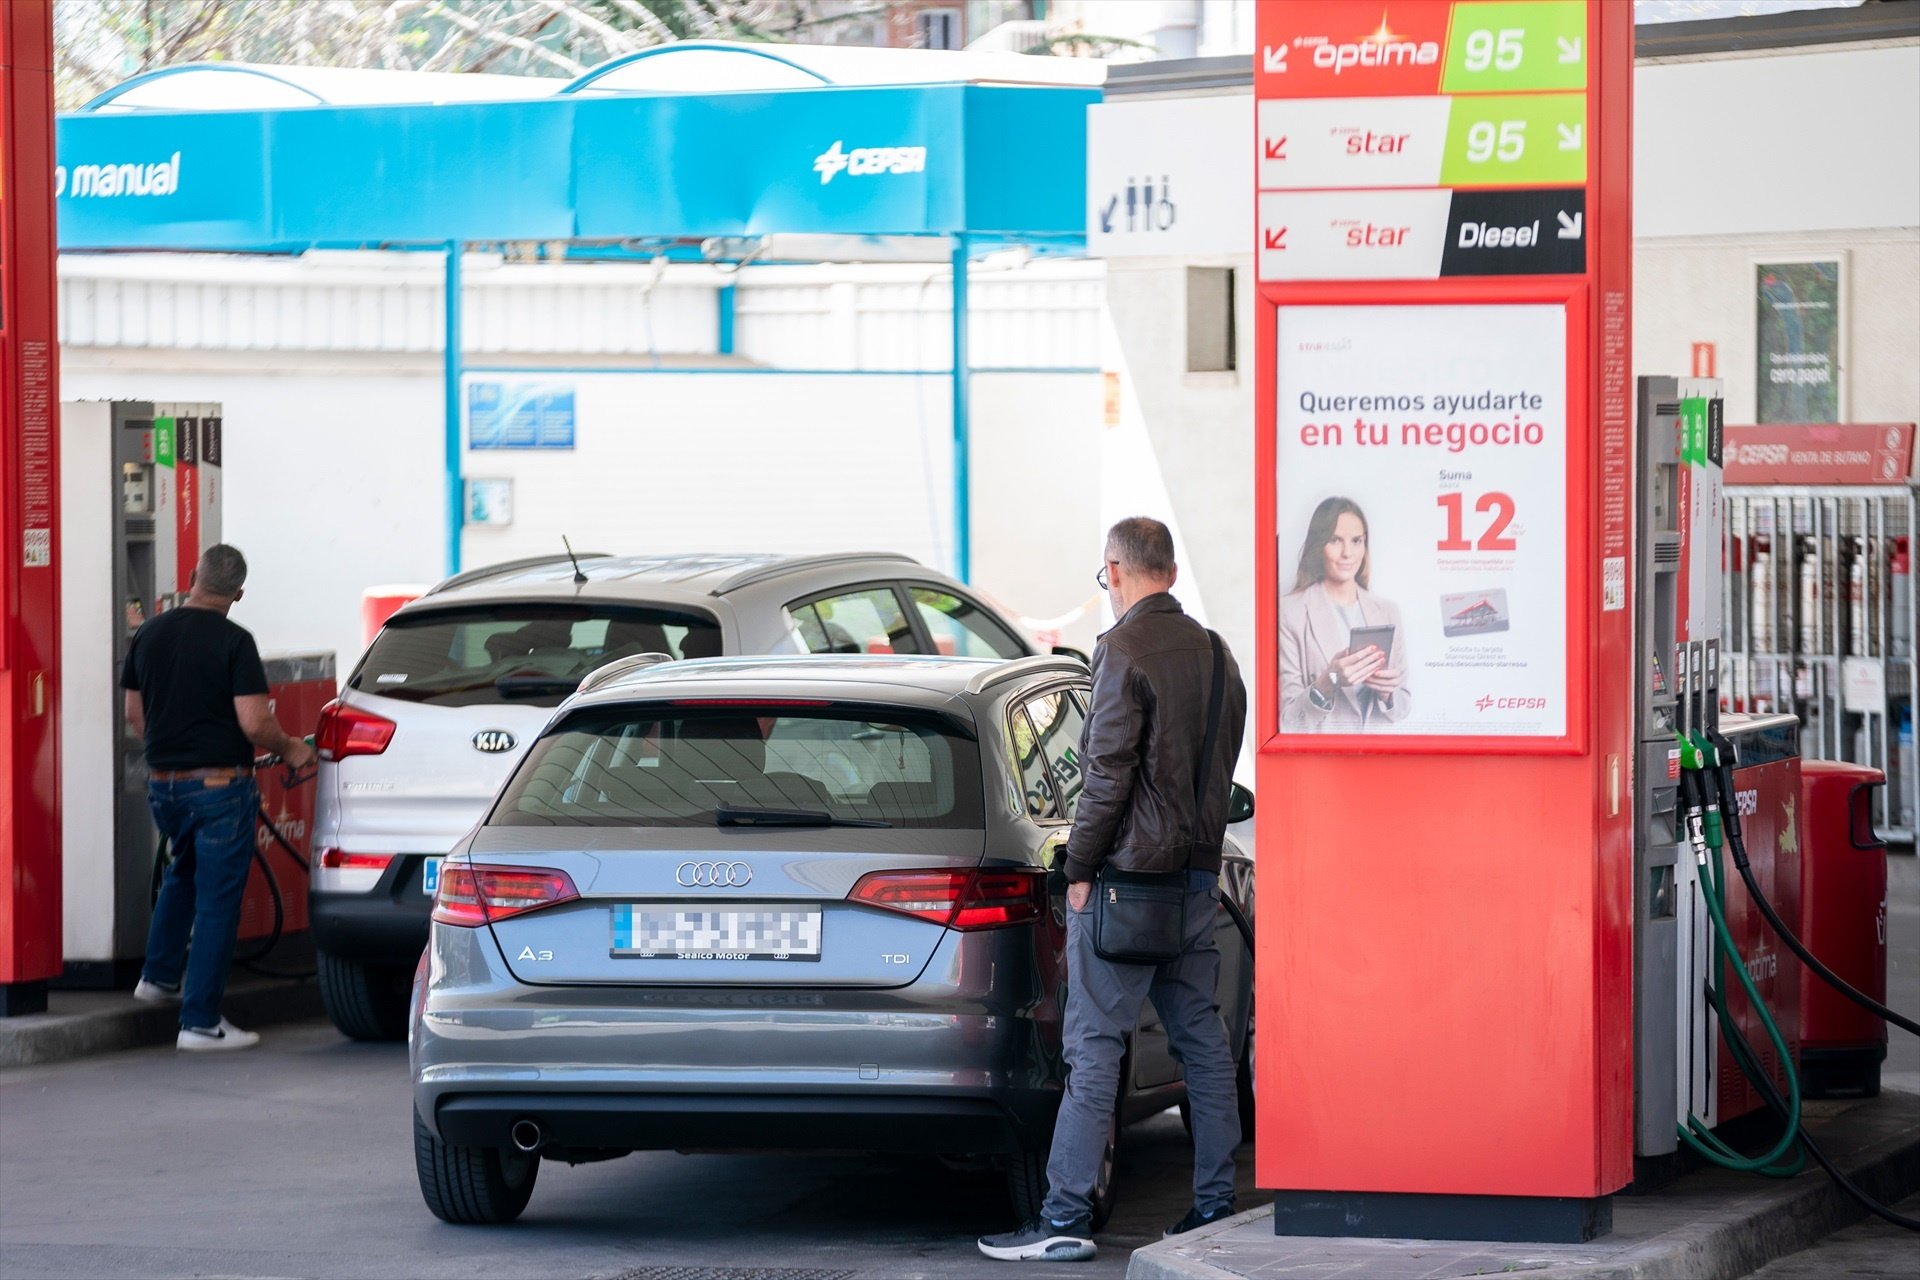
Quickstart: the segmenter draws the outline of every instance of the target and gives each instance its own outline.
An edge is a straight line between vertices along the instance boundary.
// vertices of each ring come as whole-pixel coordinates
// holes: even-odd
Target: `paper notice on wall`
[[[1848,657],[1842,660],[1841,679],[1844,710],[1849,713],[1868,713],[1883,716],[1888,714],[1885,669],[1880,660],[1864,657]]]
[[[1283,306],[1278,311],[1277,507],[1280,577],[1280,732],[1288,734],[1561,737],[1568,733],[1566,312],[1558,305],[1426,306]]]

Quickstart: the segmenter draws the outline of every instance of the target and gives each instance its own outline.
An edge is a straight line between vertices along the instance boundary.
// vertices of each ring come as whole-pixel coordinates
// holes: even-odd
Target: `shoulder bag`
[[[1179,870],[1167,872],[1141,872],[1122,870],[1105,861],[1097,872],[1093,895],[1093,940],[1096,954],[1112,963],[1159,964],[1178,958],[1185,946],[1188,879],[1197,840],[1189,846],[1185,864]],[[1218,733],[1224,692],[1225,675],[1220,636],[1209,630],[1212,649],[1212,680],[1201,756],[1195,771],[1195,829],[1202,819]]]

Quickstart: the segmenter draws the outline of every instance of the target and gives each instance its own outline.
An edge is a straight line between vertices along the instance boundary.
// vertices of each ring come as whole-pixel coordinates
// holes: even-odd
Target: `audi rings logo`
[[[472,739],[472,745],[478,750],[484,753],[504,753],[512,750],[516,744],[516,740],[510,732],[500,729],[488,729],[476,733]]]
[[[684,887],[745,887],[752,880],[752,868],[743,862],[686,862],[678,865],[675,875],[676,883]]]

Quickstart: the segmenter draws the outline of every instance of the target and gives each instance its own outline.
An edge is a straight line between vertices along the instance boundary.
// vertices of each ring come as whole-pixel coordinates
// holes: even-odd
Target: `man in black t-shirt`
[[[243,592],[247,564],[237,548],[216,544],[202,553],[185,604],[151,618],[138,630],[129,648],[121,678],[128,730],[142,734],[149,773],[148,795],[153,817],[175,853],[153,912],[143,972],[134,994],[144,1001],[182,1003],[177,1048],[196,1051],[242,1049],[258,1043],[259,1035],[233,1026],[219,1013],[254,847],[259,799],[252,768],[256,751],[279,755],[298,769],[314,760],[312,746],[285,733],[272,714],[265,673],[252,635],[226,617]]]

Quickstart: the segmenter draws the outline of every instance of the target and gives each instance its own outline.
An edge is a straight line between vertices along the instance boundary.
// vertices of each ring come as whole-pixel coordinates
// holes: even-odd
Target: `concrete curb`
[[[55,991],[50,997],[50,1012],[0,1020],[0,1068],[38,1065],[134,1048],[171,1044],[178,1031],[178,1006],[137,1002],[126,992]],[[230,984],[223,1003],[224,1013],[237,1024],[247,1028],[315,1017],[324,1013],[316,983],[311,979],[275,979],[252,977]]]
[[[1130,1280],[1244,1280],[1251,1275],[1286,1275],[1292,1280],[1354,1275],[1444,1278],[1521,1271],[1540,1280],[1734,1280],[1786,1255],[1798,1253],[1866,1214],[1815,1165],[1809,1171],[1785,1183],[1702,1170],[1648,1196],[1615,1198],[1616,1234],[1581,1246],[1452,1242],[1300,1239],[1271,1235],[1271,1206],[1240,1214],[1218,1225],[1136,1250],[1126,1271]],[[1920,1097],[1883,1094],[1812,1130],[1835,1164],[1869,1195],[1883,1203],[1896,1203],[1920,1188]]]

